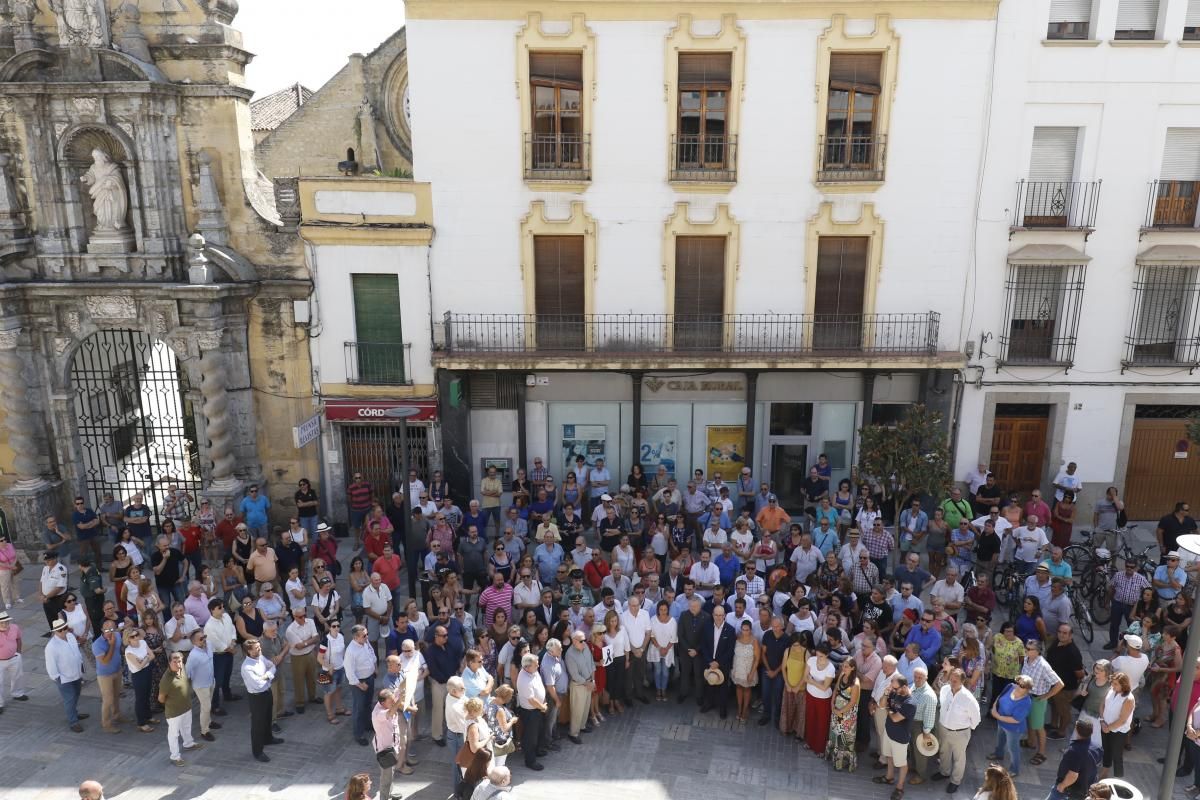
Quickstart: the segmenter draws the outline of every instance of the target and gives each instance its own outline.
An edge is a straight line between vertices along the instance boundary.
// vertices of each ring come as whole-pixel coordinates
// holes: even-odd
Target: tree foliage
[[[866,426],[860,429],[860,472],[875,479],[886,493],[902,498],[914,493],[928,494],[936,497],[944,494],[951,482],[951,458],[948,435],[941,415],[919,404],[912,407],[894,427],[875,425]]]

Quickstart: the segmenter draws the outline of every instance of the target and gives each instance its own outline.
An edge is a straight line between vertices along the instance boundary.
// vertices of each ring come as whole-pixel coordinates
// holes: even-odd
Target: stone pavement
[[[209,799],[242,800],[341,798],[349,776],[358,771],[378,772],[370,748],[354,744],[346,717],[338,727],[327,724],[321,707],[282,721],[284,744],[267,749],[272,761],[263,765],[250,758],[246,702],[231,703],[215,742],[185,756],[186,767],[177,769],[168,760],[164,731],[144,735],[128,724],[121,735],[104,734],[99,728],[99,695],[94,681],[85,687],[79,708],[91,714],[81,735],[67,729],[58,695],[45,673],[43,654],[46,626],[37,591],[38,564],[24,571],[22,587],[26,602],[10,612],[25,631],[25,665],[29,702],[10,702],[0,717],[0,800],[45,800],[75,797],[74,788],[86,778],[101,780],[109,800]],[[872,783],[869,762],[851,774],[837,772],[770,728],[742,726],[673,702],[638,707],[603,723],[578,746],[564,740],[561,752],[551,754],[542,773],[525,771],[519,753],[509,758],[521,800],[574,798],[608,800],[615,794],[649,800],[718,797],[772,800],[812,797],[838,799],[886,798],[890,789]],[[396,787],[409,797],[441,800],[449,795],[450,752],[423,739],[416,744],[419,763],[413,776],[398,777]],[[1126,757],[1126,778],[1152,797],[1163,768],[1154,761],[1166,751],[1166,732],[1145,726]],[[986,719],[972,741],[967,777],[957,797],[971,798],[981,779],[985,756],[994,745],[994,726]],[[1054,778],[1057,762],[1052,742],[1050,759],[1038,768],[1024,762],[1017,785],[1022,799],[1042,800]],[[945,783],[908,788],[908,800],[945,797]],[[132,716],[132,692],[122,700],[123,713]],[[1175,796],[1181,800],[1189,779],[1179,779]],[[1089,660],[1105,655],[1097,648],[1085,658]],[[1148,699],[1137,715],[1148,712]]]

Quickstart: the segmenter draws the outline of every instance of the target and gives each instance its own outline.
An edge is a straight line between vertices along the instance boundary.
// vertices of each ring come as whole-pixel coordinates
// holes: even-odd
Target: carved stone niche
[[[131,166],[131,155],[117,134],[103,127],[87,125],[70,132],[60,145],[64,158],[64,180],[73,184],[73,194],[79,198],[87,235],[87,253],[122,254],[135,251],[134,227],[132,223],[135,196],[130,190],[135,187]],[[86,106],[93,98],[74,98]]]

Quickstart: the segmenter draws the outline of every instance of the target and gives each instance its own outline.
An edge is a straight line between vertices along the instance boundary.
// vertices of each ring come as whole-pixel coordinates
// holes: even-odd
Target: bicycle
[[[1138,570],[1148,577],[1152,577],[1154,566],[1148,554],[1156,545],[1149,545],[1138,553],[1129,548],[1128,543],[1124,541],[1119,553],[1097,561],[1080,579],[1080,589],[1086,598],[1092,611],[1092,618],[1096,624],[1104,625],[1108,623],[1111,617],[1111,600],[1109,589],[1113,576],[1117,573],[1116,557],[1121,557],[1123,569],[1125,563],[1133,562]]]
[[[1094,543],[1094,539],[1102,533],[1115,535],[1117,542],[1117,547],[1109,552],[1113,555],[1127,553],[1132,553],[1128,541],[1127,534],[1137,527],[1136,523],[1124,527],[1110,530],[1100,531],[1080,530],[1079,534],[1084,540],[1082,544],[1078,543],[1069,544],[1064,550],[1064,561],[1070,563],[1074,574],[1082,574],[1090,568],[1098,550]]]
[[[1081,596],[1082,592],[1075,587],[1068,585],[1067,590],[1071,598],[1072,612],[1072,619],[1086,642],[1091,645],[1094,635],[1094,631],[1091,617],[1086,604]]]

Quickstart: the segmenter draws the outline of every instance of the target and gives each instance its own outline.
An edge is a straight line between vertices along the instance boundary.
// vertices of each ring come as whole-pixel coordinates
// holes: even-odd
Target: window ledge
[[[1136,48],[1140,47],[1147,48],[1159,48],[1164,47],[1168,44],[1167,40],[1140,40],[1136,39],[1126,40],[1119,40],[1115,39],[1108,42],[1109,46],[1116,47],[1123,47]]]
[[[1200,40],[1181,40],[1176,43],[1181,48],[1200,48]]]
[[[736,181],[696,180],[681,181],[672,179],[669,183],[676,191],[683,193],[727,193],[736,186]]]
[[[863,193],[873,192],[884,186],[884,181],[878,181],[815,181],[815,185],[821,192],[832,194]]]
[[[543,180],[531,178],[524,181],[528,189],[535,191],[545,191],[575,193],[583,193],[592,183],[588,180]]]
[[[1042,45],[1048,47],[1096,47],[1101,44],[1100,40],[1090,39],[1042,39]]]

